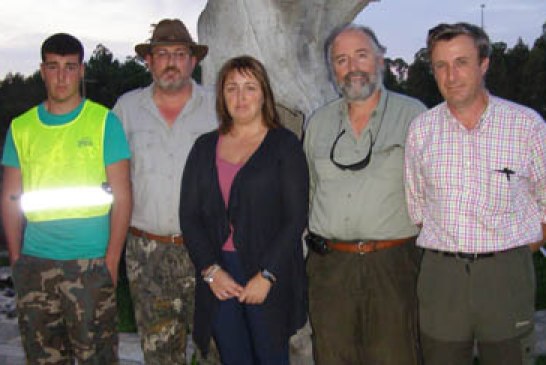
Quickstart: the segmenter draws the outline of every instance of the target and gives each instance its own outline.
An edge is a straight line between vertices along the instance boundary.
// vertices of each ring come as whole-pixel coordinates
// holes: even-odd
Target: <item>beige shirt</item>
[[[180,234],[179,217],[179,199],[182,174],[188,154],[197,137],[218,127],[216,118],[214,93],[193,82],[192,96],[170,128],[164,120],[152,99],[152,86],[131,91],[120,97],[113,110],[122,122],[131,148],[131,173],[134,205],[132,214],[131,225],[143,230],[160,235]]]
[[[306,128],[304,146],[310,171],[310,216],[309,229],[313,232],[329,239],[350,240],[393,239],[413,236],[418,233],[418,229],[411,221],[408,215],[404,191],[403,168],[406,133],[411,120],[426,109],[422,103],[414,99],[382,89],[380,100],[368,124],[359,137],[354,136],[348,117],[347,103],[342,99],[336,100],[316,111],[311,117]],[[371,161],[365,169],[359,171],[341,170],[330,161],[330,151],[337,136],[343,128],[347,131],[338,141],[335,151],[335,160],[340,163],[349,164],[362,160],[368,154],[371,138],[374,142]]]

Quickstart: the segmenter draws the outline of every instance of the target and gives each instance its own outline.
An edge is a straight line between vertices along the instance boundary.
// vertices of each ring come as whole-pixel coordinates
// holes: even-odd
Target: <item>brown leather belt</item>
[[[185,243],[181,234],[168,235],[164,236],[150,233],[131,226],[128,231],[135,236],[148,239],[148,240],[152,240],[163,243],[171,243],[177,245],[181,245]]]
[[[359,242],[351,242],[335,241],[327,240],[327,246],[331,249],[337,251],[362,254],[361,255],[381,250],[398,246],[402,245],[413,239],[415,237],[411,237],[407,238],[388,240],[373,241]]]

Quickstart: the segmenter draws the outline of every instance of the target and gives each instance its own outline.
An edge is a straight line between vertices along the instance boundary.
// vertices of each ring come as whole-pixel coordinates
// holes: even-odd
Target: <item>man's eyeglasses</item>
[[[341,137],[346,133],[345,129],[342,129],[337,136],[331,148],[330,153],[330,161],[337,167],[342,170],[358,171],[366,168],[371,161],[372,151],[374,143],[372,133],[369,129],[370,142],[370,146],[367,154],[365,158],[357,162],[350,164],[343,164],[335,161],[335,150],[338,142]]]
[[[157,50],[152,53],[155,58],[161,61],[169,61],[172,57],[176,61],[185,60],[190,57],[190,52],[184,50],[180,50],[172,52],[170,52],[166,50]]]

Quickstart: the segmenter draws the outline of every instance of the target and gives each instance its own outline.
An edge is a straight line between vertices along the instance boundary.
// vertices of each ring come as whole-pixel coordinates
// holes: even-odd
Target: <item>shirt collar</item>
[[[487,104],[482,114],[478,123],[475,128],[471,131],[467,130],[455,117],[451,112],[447,104],[447,102],[443,101],[443,113],[445,118],[452,127],[458,130],[463,130],[469,132],[478,132],[483,131],[487,128],[490,123],[494,101],[494,97],[486,90],[487,96]]]

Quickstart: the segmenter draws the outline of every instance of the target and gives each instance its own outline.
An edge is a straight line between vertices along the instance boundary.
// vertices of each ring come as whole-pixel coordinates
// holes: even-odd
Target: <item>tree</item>
[[[86,65],[85,89],[87,97],[110,108],[114,105],[118,97],[124,93],[130,90],[147,85],[151,82],[151,78],[150,74],[146,68],[139,60],[134,57],[128,57],[123,64],[114,58],[110,50],[100,43],[95,49],[90,59]]]
[[[519,38],[515,46],[507,51],[505,60],[507,69],[506,79],[509,86],[507,90],[507,94],[502,96],[515,102],[525,104],[524,86],[522,83],[522,78],[523,66],[527,62],[529,55],[529,49],[527,45],[523,43],[522,39]]]
[[[393,60],[389,58],[385,58],[385,62],[384,83],[387,88],[396,92],[405,93],[406,91],[405,89],[409,66],[402,58],[397,58]]]
[[[502,97],[508,97],[511,86],[507,75],[508,71],[506,61],[507,44],[503,42],[497,42],[492,44],[492,52],[491,52],[489,68],[486,75],[486,85],[489,91],[495,95]]]
[[[21,74],[17,73],[15,74],[9,73],[4,80],[0,82],[0,132],[1,141],[3,141],[11,120],[33,106],[44,100],[45,96],[45,92],[42,80],[38,70],[31,76],[26,78]]]
[[[408,68],[408,76],[406,86],[406,90],[408,95],[418,98],[427,106],[431,107],[439,103],[443,100],[440,94],[430,67],[428,59],[427,50],[424,47],[415,54],[414,61]]]
[[[118,96],[117,86],[119,85],[120,69],[119,61],[113,59],[113,55],[104,45],[100,44],[94,50],[92,55],[86,65],[86,72],[84,94],[91,99],[110,108],[113,106]]]
[[[535,42],[533,47],[529,54],[527,61],[522,69],[521,76],[521,91],[523,103],[536,110],[546,119],[546,37],[539,37]]]

